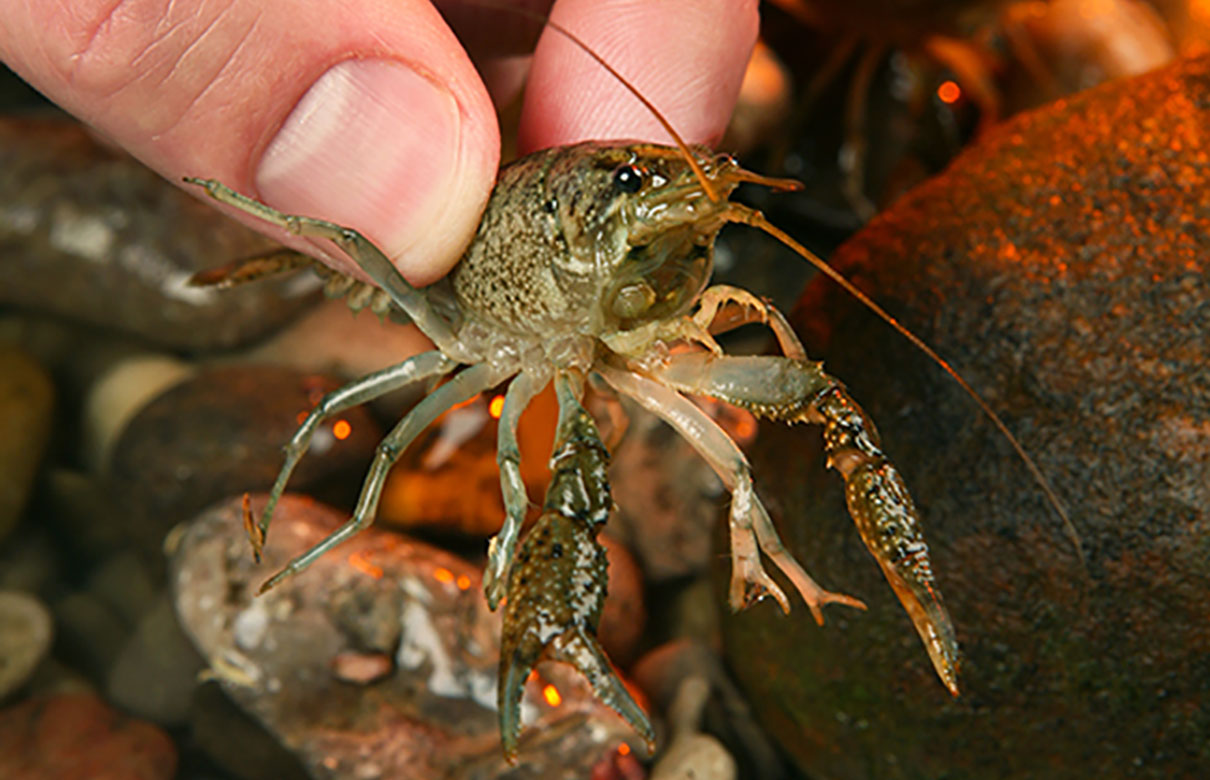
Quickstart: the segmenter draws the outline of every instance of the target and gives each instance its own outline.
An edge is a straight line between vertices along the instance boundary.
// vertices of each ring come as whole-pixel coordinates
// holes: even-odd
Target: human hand
[[[217,179],[284,212],[320,217],[358,229],[383,250],[413,284],[424,285],[447,273],[473,235],[496,175],[499,158],[498,124],[490,95],[506,87],[490,78],[486,86],[460,43],[429,0],[276,0],[180,0],[167,4],[153,0],[79,0],[69,3],[34,3],[0,0],[0,58],[48,97],[88,122],[173,182],[190,175]],[[575,33],[636,85],[689,142],[718,140],[730,114],[757,31],[756,0],[666,0],[657,4],[616,0],[557,0],[551,17]],[[548,28],[534,52],[519,132],[520,152],[592,138],[670,140],[654,118],[621,84],[567,39]],[[440,3],[475,25],[474,4]],[[532,34],[533,23],[522,20],[499,35]],[[480,26],[469,39],[485,41],[495,33]],[[282,240],[282,234],[245,216],[244,220]],[[324,257],[344,270],[353,270],[346,259]],[[314,254],[315,246],[292,243]]]

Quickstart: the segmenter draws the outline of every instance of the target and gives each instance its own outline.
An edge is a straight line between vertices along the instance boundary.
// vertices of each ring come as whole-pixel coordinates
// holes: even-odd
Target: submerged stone
[[[533,724],[521,742],[519,767],[505,764],[495,713],[500,617],[489,611],[482,593],[480,568],[444,551],[401,535],[372,529],[359,534],[263,596],[253,595],[262,582],[291,558],[311,547],[346,518],[342,513],[300,496],[283,497],[269,533],[263,566],[253,564],[237,498],[219,505],[189,523],[179,540],[171,577],[178,616],[226,693],[296,755],[307,771],[317,778],[584,778],[628,741],[639,750],[639,742],[622,720],[593,698],[587,683],[565,664],[544,664],[527,687],[522,715]],[[373,659],[374,673],[350,675],[350,659]],[[216,758],[225,766],[238,759],[238,754]],[[220,748],[225,740],[209,739]]]
[[[278,245],[171,185],[125,153],[98,142],[83,125],[62,118],[0,120],[0,239],[0,302],[46,311],[80,321],[131,333],[158,344],[183,349],[215,349],[243,343],[265,333],[314,300],[318,284],[308,279],[290,278],[222,291],[191,287],[185,283],[196,272],[272,250]]]
[[[269,489],[283,463],[282,446],[324,394],[340,386],[334,378],[270,366],[234,365],[204,369],[161,393],[136,413],[118,436],[108,469],[108,483],[123,506],[122,517],[129,537],[156,559],[166,531],[215,501],[242,491]],[[319,426],[292,479],[291,487],[314,490],[321,486],[333,488],[344,497],[357,491],[382,430],[363,407],[348,409]]]
[[[50,378],[45,370],[27,355],[17,349],[0,345],[0,539],[6,537],[17,524],[29,499],[51,431],[55,391]]]
[[[763,426],[752,456],[758,487],[777,513],[785,541],[822,586],[864,598],[869,613],[831,609],[821,629],[800,609],[786,619],[769,603],[726,619],[727,654],[763,720],[812,777],[1197,777],[1210,762],[1210,662],[1210,553],[1210,112],[1210,59],[1202,58],[1084,93],[1007,123],[959,158],[945,174],[912,192],[838,251],[832,263],[952,363],[1004,418],[1054,486],[1079,537],[1081,553],[1010,446],[952,379],[826,279],[810,285],[793,318],[813,357],[822,358],[878,423],[888,455],[899,464],[923,514],[932,559],[962,646],[961,696],[952,699],[935,678],[913,629],[846,516],[839,478],[826,472],[815,432]]]

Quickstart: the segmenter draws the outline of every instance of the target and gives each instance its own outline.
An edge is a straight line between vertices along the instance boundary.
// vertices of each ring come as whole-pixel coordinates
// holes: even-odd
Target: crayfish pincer
[[[588,678],[597,694],[650,742],[653,735],[646,716],[621,685],[596,641],[595,631],[605,593],[604,562],[596,537],[612,506],[606,475],[607,451],[578,399],[585,378],[592,374],[666,421],[708,461],[730,493],[731,606],[737,610],[770,596],[788,612],[790,601],[764,569],[762,554],[786,575],[820,624],[826,603],[865,608],[859,600],[821,588],[785,549],[753,485],[748,459],[726,433],[690,396],[712,397],[776,421],[820,423],[830,464],[844,478],[848,505],[868,549],[878,561],[912,619],[946,688],[957,693],[958,646],[932,572],[916,508],[866,416],[839,382],[810,360],[779,311],[742,289],[710,284],[715,236],[728,221],[774,230],[759,212],[726,200],[741,181],[790,190],[796,182],[762,177],[703,147],[676,148],[636,142],[592,142],[538,152],[503,168],[475,239],[447,279],[422,290],[411,287],[379,249],[355,231],[320,219],[285,215],[212,181],[191,179],[216,199],[303,236],[330,240],[349,255],[378,287],[376,308],[398,308],[432,340],[437,348],[365,377],[323,398],[286,446],[286,460],[259,519],[245,518],[254,549],[259,555],[277,501],[321,420],[409,383],[445,380],[413,408],[379,445],[351,519],[264,584],[267,590],[373,522],[386,471],[427,425],[453,406],[510,379],[499,424],[498,457],[506,517],[490,548],[485,580],[486,599],[494,609],[506,598],[499,712],[505,751],[513,758],[519,727],[518,700],[525,675],[541,657],[571,662]],[[529,402],[553,380],[561,406],[550,487],[542,516],[517,550],[528,501],[521,476],[516,424]],[[726,356],[714,336],[748,323],[763,324],[775,335],[781,355],[753,357]],[[351,294],[359,286],[341,282],[330,289]]]

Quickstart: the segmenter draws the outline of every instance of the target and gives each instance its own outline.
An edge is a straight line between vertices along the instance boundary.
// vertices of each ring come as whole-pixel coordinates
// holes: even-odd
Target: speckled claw
[[[922,532],[919,513],[902,478],[895,467],[881,451],[877,433],[863,411],[841,388],[835,387],[820,397],[815,405],[824,422],[824,441],[830,464],[844,477],[846,501],[851,515],[867,548],[876,560],[914,625],[941,681],[952,695],[958,695],[959,649],[954,628],[937,589],[927,546]]]
[[[521,728],[520,705],[526,680],[538,661],[549,660],[570,663],[587,679],[597,697],[630,724],[650,744],[654,735],[647,717],[618,678],[595,637],[606,593],[608,565],[604,548],[597,542],[595,530],[580,520],[550,510],[542,515],[522,546],[510,577],[502,640],[498,705],[502,743],[507,760],[514,762]]]
[[[520,707],[525,682],[533,668],[543,659],[570,663],[587,679],[597,697],[621,716],[653,748],[654,736],[650,721],[617,676],[595,637],[607,592],[608,557],[597,537],[613,506],[607,476],[608,454],[589,415],[578,402],[579,382],[563,374],[555,380],[561,413],[551,465],[552,479],[545,498],[544,511],[524,541],[509,572],[501,645],[498,709],[502,743],[506,758],[515,763],[521,726]]]
[[[898,473],[891,463],[885,461],[860,465],[848,475],[846,494],[851,514],[867,547],[871,551],[918,633],[941,681],[953,696],[957,696],[960,659],[955,630],[936,586],[927,547],[917,521],[917,511]]]
[[[816,423],[824,427],[823,443],[829,465],[844,478],[847,506],[867,548],[877,561],[911,619],[944,686],[956,696],[960,652],[953,627],[937,590],[918,512],[899,473],[882,450],[876,426],[836,379],[824,372],[821,364],[800,359],[759,356],[718,358],[702,353],[678,355],[651,372],[671,388],[736,404],[761,417],[789,423]],[[706,426],[699,420],[690,432],[701,438],[699,450],[712,460],[721,477],[732,482],[731,541],[733,567],[731,602],[735,610],[766,594],[777,597],[759,560],[761,552],[778,566],[802,596],[818,623],[823,624],[822,606],[831,602],[865,610],[861,600],[822,589],[784,548],[771,521],[753,489],[747,463],[728,439],[705,439]],[[603,372],[608,381],[655,397],[664,392],[665,399],[651,402],[653,410],[675,423],[696,413],[658,387],[622,377],[606,368]],[[804,353],[792,332],[782,330],[787,355]],[[770,308],[772,323],[778,318]]]

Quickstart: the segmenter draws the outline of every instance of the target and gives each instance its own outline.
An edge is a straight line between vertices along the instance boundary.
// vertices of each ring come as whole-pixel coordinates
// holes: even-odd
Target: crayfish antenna
[[[1081,567],[1087,569],[1080,537],[1056,493],[1034,460],[1000,417],[971,385],[945,360],[933,349],[864,293],[838,271],[772,223],[760,211],[733,203],[723,216],[728,221],[751,226],[767,233],[801,256],[883,320],[949,374],[974,401],[996,428],[1008,441],[1041,489],[1052,509],[1059,519],[1077,554]]]

